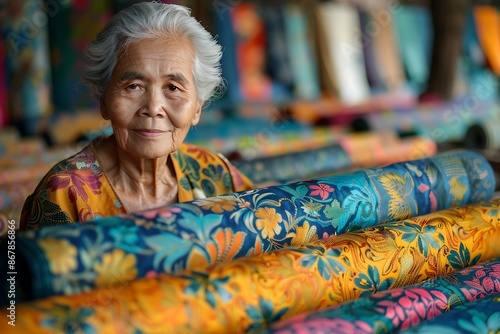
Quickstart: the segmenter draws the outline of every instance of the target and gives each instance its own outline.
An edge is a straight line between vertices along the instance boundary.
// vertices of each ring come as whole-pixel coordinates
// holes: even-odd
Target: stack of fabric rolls
[[[419,160],[413,160],[340,174],[181,203],[157,209],[98,219],[87,223],[47,227],[16,234],[15,328],[2,321],[0,331],[25,333],[80,332],[127,333],[380,333],[400,331],[416,332],[450,328],[457,332],[490,327],[499,328],[498,317],[500,290],[500,199],[493,199],[495,181],[492,169],[482,155],[468,151],[454,151]],[[9,273],[7,250],[0,252],[1,275]],[[0,277],[5,292],[10,288],[8,277]],[[8,305],[7,295],[2,293],[2,305]],[[2,306],[2,318],[9,315],[7,308]]]

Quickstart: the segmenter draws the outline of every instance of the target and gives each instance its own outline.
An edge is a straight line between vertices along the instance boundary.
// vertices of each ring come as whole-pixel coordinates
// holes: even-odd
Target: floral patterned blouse
[[[45,176],[32,194],[25,201],[21,215],[20,230],[37,229],[47,226],[78,222],[85,222],[100,216],[109,216],[127,213],[120,200],[110,183],[97,158],[94,145],[91,143],[78,153],[56,164]],[[223,156],[205,148],[188,144],[182,144],[179,150],[170,154],[179,186],[178,195],[179,202],[183,202],[235,192],[253,189],[253,183],[239,171]]]

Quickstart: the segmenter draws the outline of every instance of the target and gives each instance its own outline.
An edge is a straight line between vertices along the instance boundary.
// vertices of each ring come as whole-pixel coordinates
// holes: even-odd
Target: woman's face
[[[153,159],[165,156],[178,149],[185,138],[190,127],[198,124],[202,103],[197,98],[192,69],[194,54],[191,44],[186,39],[173,37],[168,39],[147,39],[130,45],[119,58],[101,103],[101,112],[104,118],[110,120],[118,144],[122,150],[138,158]]]

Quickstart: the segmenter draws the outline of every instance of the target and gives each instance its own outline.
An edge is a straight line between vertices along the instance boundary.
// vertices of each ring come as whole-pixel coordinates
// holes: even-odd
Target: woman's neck
[[[177,202],[177,196],[178,190],[175,172],[169,155],[155,159],[143,159],[131,156],[117,145],[113,135],[103,141],[97,150],[99,155],[98,157],[103,165],[102,167],[121,202],[129,212],[165,205]]]

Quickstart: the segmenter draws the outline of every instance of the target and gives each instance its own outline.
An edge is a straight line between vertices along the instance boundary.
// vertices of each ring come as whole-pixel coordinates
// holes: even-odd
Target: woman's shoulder
[[[97,158],[91,144],[89,144],[78,152],[67,158],[60,161],[53,166],[48,172],[44,179],[47,179],[47,177],[58,175],[83,174],[102,174]]]
[[[88,207],[80,202],[88,202],[92,195],[100,192],[102,173],[95,154],[90,144],[80,151],[65,159],[57,163],[47,172],[31,195],[27,197],[21,215],[21,229],[36,228],[57,224],[69,223],[77,221],[84,221],[86,212],[79,210],[80,207]]]
[[[223,155],[207,148],[187,143],[183,143],[176,154],[177,163],[181,170],[180,181],[181,186],[186,189],[197,188],[202,189],[207,197],[237,191],[252,189],[253,185],[251,181],[231,164],[231,162]],[[189,186],[186,184],[189,179]]]
[[[198,164],[201,166],[214,165],[218,165],[225,166],[227,163],[227,159],[221,153],[217,152],[205,147],[187,143],[183,143],[175,153],[174,157],[180,161],[189,162],[192,164]]]
[[[223,158],[221,158],[221,154],[205,147],[200,146],[188,143],[185,143],[181,144],[179,149],[177,152],[182,155],[186,155],[190,156],[194,158],[199,158],[203,156],[209,157],[213,159],[219,160]]]

